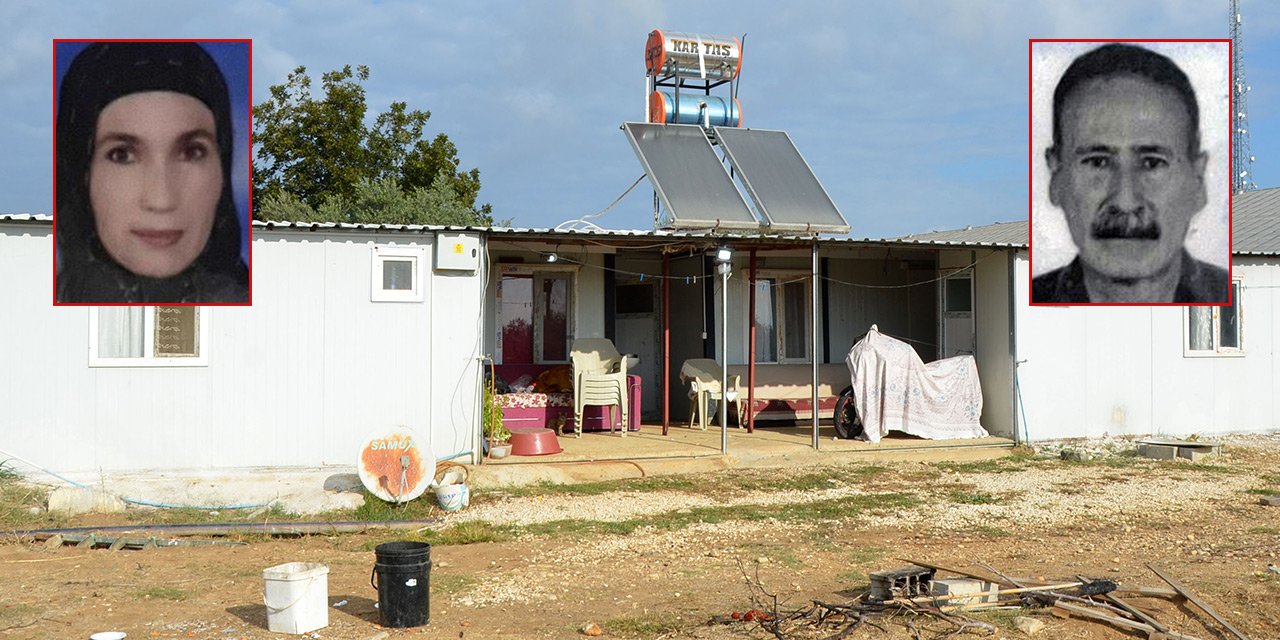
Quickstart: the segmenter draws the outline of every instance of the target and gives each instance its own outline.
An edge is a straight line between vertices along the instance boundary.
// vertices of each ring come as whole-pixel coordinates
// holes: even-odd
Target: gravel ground
[[[809,491],[749,491],[719,497],[675,491],[623,491],[591,496],[553,495],[505,498],[450,515],[447,523],[484,520],[496,524],[528,525],[569,519],[620,522],[701,507],[772,506],[907,490],[918,491],[921,507],[861,512],[845,530],[908,530],[914,536],[954,537],[959,550],[991,535],[991,528],[1026,536],[1029,544],[1043,543],[1042,533],[1065,529],[1110,529],[1121,542],[1109,545],[1085,536],[1077,548],[1044,553],[1043,558],[1061,561],[1076,556],[1099,557],[1104,564],[1121,565],[1120,546],[1132,553],[1160,553],[1170,543],[1146,530],[1153,521],[1184,522],[1201,517],[1207,509],[1242,507],[1257,502],[1246,490],[1257,486],[1258,479],[1237,467],[1252,457],[1280,452],[1280,434],[1223,437],[1227,452],[1206,466],[1133,459],[1134,442],[1123,438],[1086,444],[1097,465],[1036,464],[1058,459],[1061,450],[1081,450],[1080,442],[1054,443],[1041,449],[1026,469],[991,473],[946,471],[928,482],[900,480],[938,467],[916,463],[882,463],[888,469],[861,486],[839,482],[828,489]],[[655,578],[678,566],[706,572],[741,557],[740,547],[768,540],[787,542],[814,533],[814,523],[732,521],[697,524],[676,530],[642,526],[628,535],[578,540],[570,548],[533,549],[522,564],[482,578],[457,604],[477,608],[557,602],[574,597],[576,583],[593,580],[600,566],[623,561],[653,568],[648,575]],[[1175,541],[1191,556],[1238,555],[1275,562],[1277,549],[1265,543],[1233,552],[1215,549],[1211,534],[1189,534]],[[992,504],[957,504],[950,493],[987,496]],[[766,555],[746,559],[757,564],[771,561]],[[786,476],[812,469],[771,472]],[[1121,466],[1107,466],[1105,458],[1115,458]]]
[[[0,567],[12,589],[0,589],[0,637],[71,639],[109,628],[129,630],[129,637],[265,640],[279,636],[265,630],[261,569],[288,561],[321,562],[329,566],[330,626],[317,633],[320,638],[579,638],[584,624],[599,623],[608,638],[645,640],[774,638],[756,626],[707,622],[752,605],[750,579],[778,594],[784,607],[800,607],[815,599],[839,603],[867,587],[868,573],[902,566],[906,557],[960,568],[980,559],[1016,576],[1103,576],[1136,586],[1159,586],[1146,563],[1159,563],[1254,639],[1280,638],[1280,577],[1268,571],[1280,550],[1280,507],[1261,507],[1251,489],[1280,487],[1279,435],[1224,437],[1224,454],[1202,465],[1133,459],[1131,439],[1045,444],[1037,458],[967,464],[877,463],[875,474],[862,465],[833,469],[744,470],[695,476],[693,489],[646,490],[646,485],[602,494],[482,498],[469,509],[445,515],[445,525],[482,520],[495,524],[534,525],[558,520],[657,523],[622,533],[528,535],[497,542],[434,546],[430,627],[420,630],[383,630],[369,578],[373,546],[387,539],[385,532],[260,541],[237,547],[200,547],[110,552],[20,544],[0,545]],[[885,493],[913,493],[917,507],[869,509],[832,522],[813,517],[735,521],[731,509],[788,505]],[[1043,610],[1023,610],[1049,625],[1036,637],[1105,640],[1131,637],[1098,622],[1056,619]],[[1169,626],[1198,638],[1220,637],[1195,611],[1147,598]],[[898,619],[879,619],[884,629],[865,627],[849,638],[907,640],[913,636]],[[810,491],[743,488],[831,472],[833,481]],[[725,507],[725,521],[670,526],[673,512]],[[1086,464],[1056,462],[1062,448],[1088,449],[1095,458]],[[997,615],[998,638],[1025,638]]]
[[[1255,481],[1241,474],[1190,471],[1137,484],[1130,482],[1132,477],[1161,469],[1162,461],[1135,460],[1132,467],[1072,466],[1038,467],[1021,471],[984,474],[949,472],[928,484],[941,488],[926,490],[926,495],[942,496],[960,486],[966,491],[993,495],[1000,504],[931,504],[929,509],[911,509],[889,514],[862,514],[866,526],[924,527],[934,531],[959,530],[981,525],[1056,526],[1088,518],[1108,518],[1123,524],[1148,512],[1178,513],[1197,501],[1218,500],[1224,492],[1231,503],[1244,504],[1252,499],[1243,493]],[[880,463],[891,469],[865,487],[841,483],[828,489],[813,491],[767,491],[747,492],[726,497],[692,494],[680,491],[612,492],[596,496],[556,495],[506,498],[449,515],[449,522],[485,521],[497,524],[527,525],[568,519],[617,522],[699,507],[767,506],[817,501],[905,489],[884,482],[895,475],[904,476],[928,467],[919,463]],[[1112,438],[1094,441],[1052,442],[1037,450],[1038,459],[1056,459],[1063,450],[1088,450],[1094,459],[1125,458],[1136,446],[1131,439]],[[1280,450],[1280,435],[1239,435],[1218,439],[1230,448]],[[1236,455],[1228,451],[1219,461],[1226,462]],[[774,472],[783,477],[798,470]],[[919,490],[922,484],[911,484],[910,489]]]

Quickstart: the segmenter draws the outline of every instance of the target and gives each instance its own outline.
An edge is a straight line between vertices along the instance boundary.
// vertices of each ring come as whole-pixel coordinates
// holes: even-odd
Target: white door
[[[619,283],[615,290],[615,344],[620,353],[638,355],[641,363],[627,373],[641,376],[642,386],[641,415],[654,415],[659,412],[661,391],[661,351],[658,297],[659,289],[654,283],[646,282]]]
[[[973,355],[975,342],[974,333],[974,300],[971,271],[963,271],[945,278],[942,282],[940,303],[942,336],[941,347],[941,358],[947,358],[959,355]]]

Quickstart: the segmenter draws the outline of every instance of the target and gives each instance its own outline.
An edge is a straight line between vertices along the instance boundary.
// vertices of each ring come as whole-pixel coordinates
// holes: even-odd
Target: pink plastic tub
[[[528,456],[547,455],[560,453],[562,449],[553,430],[545,428],[511,428],[510,442],[512,449],[511,454],[519,456]]]

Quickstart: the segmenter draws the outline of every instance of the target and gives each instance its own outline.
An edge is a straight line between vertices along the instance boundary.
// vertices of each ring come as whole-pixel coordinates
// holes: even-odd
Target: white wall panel
[[[94,448],[86,445],[95,435],[87,427],[93,424],[97,407],[93,399],[93,378],[87,366],[87,308],[53,306],[53,243],[51,226],[0,224],[0,413],[0,448],[51,468],[90,468],[94,462]]]
[[[605,338],[604,301],[604,255],[588,252],[580,257],[584,264],[577,273],[577,300],[575,309],[576,319],[576,338]]]
[[[1011,350],[1009,256],[1007,251],[976,251],[977,262],[973,280],[974,300],[974,328],[976,340],[975,356],[982,388],[983,408],[980,423],[993,435],[1014,438],[1013,354]]]
[[[478,327],[483,291],[480,272],[432,272],[430,235],[321,233],[259,230],[254,235],[253,306],[204,308],[210,335],[208,367],[88,367],[88,307],[52,307],[51,246],[48,227],[4,226],[0,238],[0,295],[6,301],[0,343],[0,405],[7,407],[0,425],[0,447],[52,469],[68,473],[123,470],[352,465],[358,445],[372,430],[401,425],[415,429],[438,457],[470,449],[476,421]],[[415,244],[427,248],[420,275],[425,279],[427,296],[424,302],[370,302],[371,247],[375,244]]]
[[[1016,268],[1018,358],[1027,360],[1018,370],[1027,423],[1032,440],[1109,435],[1163,434],[1173,436],[1279,429],[1280,419],[1276,398],[1280,393],[1280,379],[1276,353],[1280,268],[1274,259],[1236,257],[1233,271],[1244,278],[1241,307],[1245,357],[1185,357],[1183,307],[1032,307],[1027,304],[1029,288],[1026,254],[1021,253]]]
[[[429,399],[429,412],[425,413],[429,426],[429,445],[437,458],[473,449],[479,422],[478,410],[481,392],[480,357],[484,355],[483,320],[481,316],[486,294],[482,274],[441,271],[433,275],[429,297],[432,311],[429,350],[423,359],[431,368],[427,387],[406,390],[406,409],[421,413],[421,399]]]
[[[911,287],[882,288],[888,286],[913,284],[937,277],[933,270],[907,269],[908,263],[898,260],[887,260],[882,257],[832,257],[829,261],[829,276],[836,281],[829,284],[831,362],[843,362],[856,339],[862,337],[874,323],[882,333],[907,339],[926,362],[936,358],[934,329],[937,323],[936,290],[934,284],[922,284]],[[856,285],[876,285],[871,288]],[[922,326],[928,327],[928,331],[921,331]]]

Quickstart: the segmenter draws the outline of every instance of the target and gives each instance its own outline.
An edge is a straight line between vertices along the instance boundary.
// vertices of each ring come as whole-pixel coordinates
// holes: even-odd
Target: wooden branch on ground
[[[984,562],[977,562],[976,564],[1000,577],[1009,583],[1016,587],[1021,588],[1027,587],[1028,585],[1005,574],[996,569],[992,566]],[[1082,579],[1081,582],[1085,582]]]
[[[1058,602],[1053,605],[1054,614],[1064,618],[1073,615],[1105,622],[1117,627],[1127,630],[1145,633],[1150,637],[1163,637],[1169,640],[1202,640],[1195,637],[1172,631],[1157,631],[1154,627],[1142,622],[1138,622],[1079,605],[1065,602]]]
[[[971,628],[977,628],[986,631],[988,635],[993,634],[997,631],[996,627],[991,624],[951,613],[934,607],[923,606],[918,609],[924,613],[941,619],[957,627],[956,632],[964,632]]]
[[[1080,586],[1082,582],[1068,582],[1041,586],[1003,589],[992,592],[988,591],[965,594],[955,594],[943,596],[920,596],[912,598],[897,598],[893,600],[885,601],[885,605],[894,604],[932,604],[959,599],[980,598],[992,595],[1004,595],[1020,593],[1056,590]]]
[[[1111,594],[1104,594],[1102,597],[1113,603],[1155,629],[1160,632],[1167,632],[1168,628],[1163,625],[1153,617],[1138,609],[1124,600]]]
[[[1164,587],[1138,587],[1128,588],[1122,587],[1117,589],[1114,593],[1128,596],[1160,598],[1173,600],[1180,603],[1186,600],[1185,596],[1172,589]]]
[[[1250,640],[1244,634],[1235,628],[1210,606],[1202,601],[1178,582],[1153,565],[1149,563],[1145,565],[1175,590],[1189,601],[1194,604],[1228,630],[1240,640]]]

